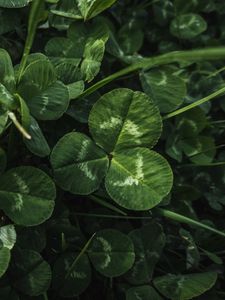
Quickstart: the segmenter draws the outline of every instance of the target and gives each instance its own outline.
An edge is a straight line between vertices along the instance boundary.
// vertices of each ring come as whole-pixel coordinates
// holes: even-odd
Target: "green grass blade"
[[[211,94],[186,106],[168,114],[163,117],[164,120],[167,119],[171,118],[183,113],[200,105],[204,103],[214,99],[219,96],[223,95],[225,92],[225,87],[222,88]]]
[[[156,207],[155,212],[160,216],[162,216],[178,222],[183,223],[200,228],[210,231],[219,235],[225,237],[225,232],[218,230],[210,226],[204,224],[182,215],[165,209],[157,208]]]

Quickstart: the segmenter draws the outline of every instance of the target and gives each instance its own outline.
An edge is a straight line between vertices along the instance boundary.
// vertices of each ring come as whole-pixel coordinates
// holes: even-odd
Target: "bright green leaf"
[[[161,202],[164,197],[169,193],[172,187],[173,179],[173,175],[170,167],[167,161],[159,154],[146,148],[137,148],[133,149],[128,149],[125,151],[117,153],[112,159],[109,171],[106,177],[106,187],[107,191],[114,201],[118,203],[119,205],[128,209],[137,210],[147,210],[152,208]]]
[[[0,227],[0,239],[3,244],[3,248],[4,247],[10,250],[13,248],[16,242],[16,233],[15,229],[13,225],[8,225]]]
[[[0,7],[11,8],[18,8],[23,7],[28,5],[32,0],[0,0]]]
[[[1,278],[6,271],[8,267],[10,261],[10,257],[11,257],[10,251],[14,246],[16,242],[16,233],[15,229],[13,225],[8,225],[0,227],[0,240],[2,244],[2,246],[0,250],[0,276]]]
[[[123,89],[116,89],[102,96],[92,108],[89,118],[89,123],[90,131],[96,143],[106,150],[108,153],[115,152],[129,148],[141,146],[144,147],[153,147],[159,139],[161,133],[162,125],[161,117],[157,108],[147,95],[139,92],[133,92],[132,90],[121,88]]]
[[[106,173],[108,166],[108,159],[106,154],[101,149],[97,147],[91,139],[85,135],[80,133],[69,133],[59,140],[59,141],[54,148],[51,157],[51,163],[53,167],[56,180],[60,187],[75,194],[89,194],[98,189],[101,182]]]
[[[86,20],[92,18],[108,8],[114,4],[117,0],[103,0],[105,1],[99,0],[77,0],[78,6],[84,19]]]
[[[7,270],[9,265],[11,255],[10,254],[10,250],[8,248],[4,247],[0,249],[0,278],[2,277]]]
[[[105,48],[105,42],[102,40],[97,40],[92,44],[87,43],[84,52],[84,59],[81,65],[81,70],[85,79],[85,80],[89,82],[93,80],[96,75],[98,74],[104,54]]]

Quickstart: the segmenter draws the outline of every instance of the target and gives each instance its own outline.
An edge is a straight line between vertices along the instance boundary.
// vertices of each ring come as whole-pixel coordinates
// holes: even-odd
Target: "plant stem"
[[[92,217],[97,218],[103,218],[120,219],[137,220],[142,220],[140,219],[145,220],[152,219],[152,217],[141,217],[143,216],[138,217],[132,216],[125,216],[111,215],[95,214],[80,213],[76,213],[77,216],[89,217],[94,218]]]
[[[48,300],[48,298],[47,293],[45,293],[43,294],[44,300]]]
[[[153,67],[176,62],[180,62],[184,61],[189,62],[193,62],[209,60],[216,60],[220,59],[225,58],[225,47],[218,47],[216,48],[210,48],[194,50],[184,51],[175,51],[149,58],[143,58],[138,62],[111,75],[101,80],[90,87],[83,92],[80,96],[81,97],[89,95],[104,86],[118,78],[136,71],[142,69],[148,69]]]
[[[79,254],[76,258],[67,272],[65,276],[65,279],[67,279],[70,275],[73,270],[74,270],[75,266],[81,257],[87,250],[91,242],[95,235],[95,233],[94,233],[85,245]]]
[[[23,54],[18,73],[18,82],[20,82],[22,75],[26,66],[28,56],[30,52],[34,39],[37,27],[41,17],[41,14],[43,10],[44,0],[34,0],[31,5],[28,24],[28,31],[26,40]]]
[[[220,96],[225,93],[225,87],[222,88],[215,92],[197,101],[175,111],[168,114],[163,117],[164,121],[166,119],[168,119],[183,113],[200,105],[211,100],[212,100],[217,97]]]
[[[91,196],[93,195],[90,196],[88,197],[97,203],[107,208],[112,210],[113,211],[125,216],[127,215],[127,214],[118,208],[102,199],[95,196]]]
[[[17,119],[15,114],[13,112],[9,112],[8,115],[9,117],[16,127],[21,133],[25,138],[30,140],[31,138],[30,134],[26,131],[26,129],[21,125]]]
[[[225,232],[218,230],[210,226],[204,224],[182,215],[165,209],[157,208],[156,207],[155,211],[159,216],[163,216],[165,217],[181,223],[183,223],[200,228],[210,231],[219,235],[225,237]]]
[[[222,162],[216,162],[205,164],[185,164],[178,166],[178,168],[189,167],[209,167],[220,166],[225,165],[225,161],[220,161]]]

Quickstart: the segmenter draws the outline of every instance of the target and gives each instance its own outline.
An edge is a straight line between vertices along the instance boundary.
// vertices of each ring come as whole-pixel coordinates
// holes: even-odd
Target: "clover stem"
[[[101,198],[91,195],[88,197],[97,203],[113,211],[122,215],[126,216],[127,214],[118,208],[106,201],[101,199]]]
[[[39,23],[41,18],[41,14],[43,10],[44,0],[36,0],[32,2],[29,16],[28,25],[28,31],[26,40],[23,54],[21,62],[19,67],[18,76],[18,82],[20,82],[22,75],[26,66],[28,56],[30,52],[34,39],[36,31],[38,24]]]
[[[16,117],[16,115],[12,112],[8,112],[8,115],[9,117],[16,127],[26,139],[31,140],[31,136],[30,135],[26,130],[19,122]]]
[[[139,61],[109,76],[104,78],[93,85],[84,91],[80,96],[81,97],[86,96],[91,94],[102,87],[115,80],[123,76],[142,69],[147,69],[158,66],[172,63],[183,62],[190,62],[190,63],[199,61],[212,60],[217,60],[225,58],[225,47],[219,47],[215,48],[210,48],[193,50],[179,51],[175,51],[160,55],[148,58],[143,58]]]
[[[105,214],[107,215],[101,214],[97,214],[81,213],[77,213],[74,215],[79,216],[94,218],[101,218],[118,219],[122,219],[126,220],[124,219],[131,220],[152,220],[152,217],[135,216],[129,216],[113,215]]]
[[[48,300],[48,298],[47,293],[45,293],[43,294],[44,300]]]

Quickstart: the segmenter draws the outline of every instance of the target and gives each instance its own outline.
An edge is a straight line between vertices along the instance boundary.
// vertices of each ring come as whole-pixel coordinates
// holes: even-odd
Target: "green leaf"
[[[157,69],[146,72],[141,73],[140,76],[141,81],[144,92],[148,94],[154,101],[159,108],[162,113],[166,113],[174,110],[180,106],[183,102],[184,98],[186,94],[186,86],[184,81],[178,76],[173,74],[172,70],[168,68],[160,68],[162,69]]]
[[[69,85],[77,84],[80,85],[82,81],[82,75],[81,71],[79,67],[80,59],[77,59],[64,58],[57,60],[53,63],[55,63],[55,67],[57,74],[58,79],[61,80],[69,89]],[[69,91],[70,93],[70,88]]]
[[[159,154],[146,148],[137,148],[133,149],[128,149],[125,151],[117,153],[111,162],[110,168],[106,177],[106,187],[107,191],[114,201],[118,203],[121,206],[133,210],[148,210],[159,204],[170,191],[172,187],[173,179],[172,171],[167,161]]]
[[[119,231],[112,229],[105,229],[98,232],[93,239],[90,245],[88,252],[89,257],[95,269],[103,275],[107,277],[117,277],[123,274],[129,270],[132,266],[134,262],[135,256],[133,243],[129,237]]]
[[[217,277],[217,273],[213,272],[207,272],[205,273],[200,273],[184,275],[167,275],[160,277],[155,278],[153,282],[156,287],[161,294],[168,298],[172,300],[188,300],[198,296],[202,294],[211,288],[215,284]]]
[[[1,106],[0,108],[0,134],[3,132],[7,123],[8,117],[8,113],[6,110],[6,112],[2,110]]]
[[[30,250],[17,250],[14,254],[12,263],[11,268],[16,279],[13,280],[13,285],[16,289],[20,291],[26,295],[33,296],[37,296],[42,294],[47,291],[50,285],[51,281],[51,269],[48,263],[44,260],[40,254],[34,251]]]
[[[176,117],[176,129],[179,130],[179,133],[182,138],[192,138],[198,135],[206,127],[207,123],[206,115],[202,109],[198,107],[196,107],[189,111],[184,112],[181,116]]]
[[[51,216],[54,206],[54,201],[56,192],[54,183],[52,181],[43,171],[33,167],[18,167],[8,171],[1,176],[0,181],[0,206],[8,217],[12,219],[17,224],[27,226],[37,225],[45,221]]]
[[[15,229],[13,225],[8,225],[0,227],[0,240],[2,244],[2,246],[0,249],[0,277],[2,277],[6,271],[8,267],[10,261],[10,257],[11,257],[10,251],[14,246],[16,242],[16,233]]]
[[[0,49],[0,83],[2,83],[10,92],[14,91],[15,87],[15,78],[14,71],[11,59],[7,51],[3,49]],[[8,0],[4,2],[9,2]],[[1,0],[0,2],[1,4]]]
[[[126,24],[119,30],[118,35],[118,40],[119,46],[126,55],[132,55],[139,51],[143,44],[144,34],[142,28],[139,28],[135,22],[128,22],[130,23]],[[115,39],[114,42],[114,46],[116,46]]]
[[[67,35],[70,40],[76,45],[80,48],[81,53],[83,53],[86,44],[92,42],[93,44],[96,40],[100,39],[104,41],[106,43],[109,37],[109,29],[106,23],[100,16],[92,21],[87,23],[81,22],[76,22],[72,23],[68,30]],[[78,48],[77,51],[79,50]]]
[[[67,109],[69,104],[69,93],[67,88],[61,81],[57,81],[56,73],[52,64],[46,59],[42,59],[33,62],[25,69],[18,91],[26,101],[32,115],[38,119],[43,120],[54,120],[60,118]]]
[[[81,79],[81,81],[78,81],[67,85],[67,87],[69,91],[69,98],[71,99],[75,99],[79,97],[82,93],[84,90],[84,83]]]
[[[89,261],[87,255],[83,254],[79,259],[74,267],[70,272],[71,267],[77,257],[78,253],[65,253],[57,260],[53,268],[53,283],[52,281],[53,289],[55,290],[63,297],[73,297],[77,296],[83,292],[87,288],[90,283],[91,279],[91,269]]]
[[[7,159],[5,151],[1,148],[0,149],[0,174],[4,172],[7,164]]]
[[[10,92],[7,90],[5,86],[0,83],[0,106],[2,106],[1,108],[6,111],[15,109],[16,108],[16,104],[14,99]]]
[[[179,233],[182,238],[185,242],[187,246],[186,249],[186,265],[187,269],[190,269],[194,267],[198,267],[199,262],[200,260],[200,256],[197,245],[196,244],[192,236],[189,231],[185,230],[182,227],[179,231]]]
[[[18,14],[16,10],[1,9],[0,12],[0,35],[7,34],[9,34],[15,30],[20,26],[21,17],[22,16]],[[5,46],[3,42],[3,47]],[[1,53],[0,55],[1,57]]]
[[[185,14],[177,16],[171,23],[170,28],[171,34],[181,39],[191,39],[197,36],[203,32],[207,29],[207,24],[203,18],[199,15],[198,14],[188,13],[190,14]]]
[[[139,285],[144,284],[151,281],[155,266],[159,259],[162,251],[165,245],[165,236],[162,227],[157,222],[153,222],[139,229],[136,229],[130,232],[129,235],[134,244],[135,254],[135,262],[133,266],[126,275],[126,279],[132,284]]]
[[[59,140],[59,141],[54,148],[51,155],[51,163],[53,167],[55,178],[60,187],[74,194],[89,194],[98,189],[101,182],[106,173],[108,166],[108,159],[106,154],[101,149],[97,147],[91,139],[85,135],[80,133],[69,133]]]
[[[74,42],[70,39],[65,37],[54,37],[48,41],[45,47],[45,51],[48,56],[57,58],[62,57],[67,58],[71,58],[71,63],[73,58],[74,62],[75,61],[79,63],[80,62],[76,60],[79,58],[81,58],[82,54],[80,47],[77,50],[77,44],[73,43]],[[79,39],[77,42],[79,43]]]
[[[1,299],[8,300],[21,300],[17,294],[16,293],[11,286],[7,285],[9,286],[5,286],[0,289],[0,295]]]
[[[77,0],[78,6],[84,19],[86,20],[92,18],[108,8],[114,4],[117,0],[104,0],[106,1],[98,0]]]
[[[13,225],[8,225],[0,227],[0,239],[3,244],[3,248],[4,247],[10,250],[13,248],[16,242],[16,233],[15,229]]]
[[[0,7],[11,8],[18,8],[23,7],[28,5],[32,0],[0,0]]]
[[[199,136],[199,137],[182,140],[181,145],[184,152],[189,158],[191,161],[197,164],[207,164],[212,162],[214,157],[216,153],[216,147],[215,142],[213,138],[209,136]]]
[[[22,97],[21,97],[17,94],[15,94],[15,97],[18,102],[20,109],[19,109],[21,117],[22,126],[26,129],[28,129],[30,126],[31,118],[29,109]]]
[[[97,92],[89,96],[85,97],[80,97],[71,105],[70,105],[68,111],[67,109],[67,114],[69,115],[76,120],[81,123],[88,123],[88,120],[90,112],[95,102],[99,99],[100,96],[101,95]]]
[[[102,96],[92,108],[89,118],[89,128],[92,135],[97,144],[103,148],[109,153],[140,146],[145,147],[153,147],[157,142],[161,134],[162,124],[161,118],[158,109],[148,96],[139,92],[134,92],[128,89],[123,88],[121,89],[116,89]]]
[[[54,14],[61,17],[75,19],[81,19],[82,17],[80,14],[80,12],[76,3],[74,0],[64,0],[62,1],[56,1],[58,2],[57,6],[51,9],[50,11]]]
[[[48,144],[36,120],[32,117],[31,118],[31,123],[29,127],[28,131],[31,137],[31,139],[24,139],[24,142],[29,150],[34,154],[41,157],[44,157],[49,155],[51,150],[50,149]]]
[[[11,255],[10,254],[10,250],[5,247],[4,247],[0,249],[0,278],[4,275],[8,268],[10,260]]]
[[[223,264],[223,262],[222,258],[221,258],[217,255],[216,254],[201,248],[201,250],[205,256],[207,256],[213,263],[221,265]]]
[[[100,40],[97,40],[92,44],[87,43],[84,52],[84,59],[81,65],[81,70],[85,79],[85,80],[89,82],[93,80],[98,73],[100,69],[101,63],[104,55],[105,49],[105,43],[103,40],[99,39]]]
[[[147,285],[143,285],[145,286],[133,287],[127,290],[126,295],[126,300],[162,300],[162,299],[156,291],[151,287]]]
[[[35,251],[40,253],[41,252],[45,249],[46,245],[46,234],[45,227],[41,225],[40,226],[30,227],[17,227],[17,247],[21,248],[22,249],[27,249]]]

